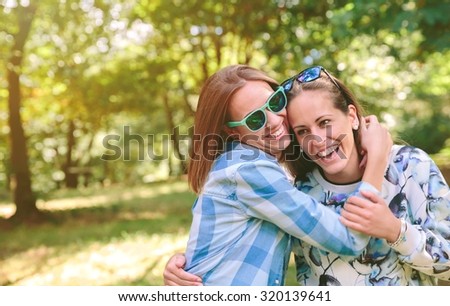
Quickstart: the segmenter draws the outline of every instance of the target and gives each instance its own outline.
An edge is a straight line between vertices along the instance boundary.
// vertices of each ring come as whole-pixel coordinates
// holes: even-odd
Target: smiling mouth
[[[331,157],[331,155],[335,152],[337,152],[339,148],[339,144],[335,144],[331,146],[322,151],[318,152],[316,155],[320,158],[327,158]]]
[[[279,129],[272,133],[270,133],[266,136],[269,137],[277,138],[279,137],[283,134],[285,130],[283,126],[282,125]]]

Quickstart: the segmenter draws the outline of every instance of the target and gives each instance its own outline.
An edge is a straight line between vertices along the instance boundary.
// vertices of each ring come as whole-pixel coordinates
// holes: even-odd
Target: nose
[[[316,128],[312,128],[309,133],[308,135],[303,138],[301,146],[308,149],[306,150],[311,153],[315,151],[314,148],[318,148],[321,147],[326,140],[327,138],[324,129]]]
[[[316,127],[313,127],[311,130],[312,140],[315,144],[319,144],[323,143],[326,139],[326,133],[325,129]]]
[[[286,116],[284,115],[285,113],[285,111],[283,111],[279,113],[276,114],[272,112],[268,109],[266,109],[265,112],[267,118],[267,122],[266,125],[268,128],[275,127],[279,126],[281,122],[282,122],[285,120]]]

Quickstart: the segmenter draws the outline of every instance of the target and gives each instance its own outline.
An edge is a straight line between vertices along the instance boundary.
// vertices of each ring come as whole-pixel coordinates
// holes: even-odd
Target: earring
[[[358,130],[359,126],[359,125],[357,122],[352,125],[353,130]]]

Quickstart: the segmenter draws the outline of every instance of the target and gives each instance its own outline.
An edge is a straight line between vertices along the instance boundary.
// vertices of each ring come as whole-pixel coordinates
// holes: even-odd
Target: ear
[[[349,105],[348,108],[349,111],[348,112],[349,121],[351,125],[353,130],[358,130],[360,124],[356,108],[354,105]]]

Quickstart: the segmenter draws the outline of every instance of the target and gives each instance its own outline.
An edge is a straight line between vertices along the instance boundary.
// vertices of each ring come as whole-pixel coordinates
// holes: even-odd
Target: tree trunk
[[[74,167],[76,166],[76,162],[73,161],[73,151],[75,144],[75,138],[74,134],[75,130],[75,125],[72,119],[69,122],[69,126],[67,134],[67,149],[66,160],[63,167],[63,171],[65,174],[65,187],[74,189],[78,187],[78,173],[74,171]]]
[[[21,102],[20,77],[24,46],[31,28],[32,21],[36,10],[35,6],[31,6],[18,8],[18,32],[15,37],[15,42],[12,49],[10,58],[7,64],[7,70],[8,90],[9,94],[8,99],[9,117],[8,121],[10,129],[11,151],[11,190],[13,194],[13,199],[16,206],[16,212],[11,218],[16,222],[33,221],[41,218],[36,205],[36,198],[32,191],[31,176],[29,168],[28,154],[25,135],[20,114]]]
[[[168,93],[164,93],[163,98],[164,105],[168,126],[169,130],[174,134],[171,135],[171,139],[173,142],[174,150],[176,155],[180,162],[180,174],[186,174],[187,172],[187,167],[185,159],[182,155],[180,151],[180,143],[179,130],[175,128],[175,124],[173,120],[173,113],[171,108],[169,104],[169,98],[167,94]]]
[[[208,56],[207,51],[204,46],[204,36],[202,35],[200,35],[200,40],[199,47],[203,58],[201,62],[201,66],[203,74],[202,84],[203,83],[205,83],[209,76],[208,67]]]
[[[195,113],[191,106],[189,102],[188,94],[188,90],[185,88],[183,76],[181,71],[178,71],[179,77],[179,81],[178,85],[182,90],[183,98],[184,102],[184,106],[183,108],[186,114],[186,116],[190,117],[194,117],[195,115]]]

